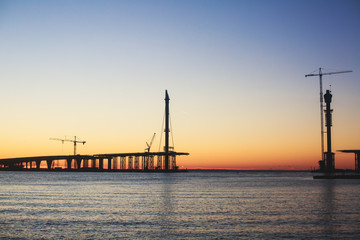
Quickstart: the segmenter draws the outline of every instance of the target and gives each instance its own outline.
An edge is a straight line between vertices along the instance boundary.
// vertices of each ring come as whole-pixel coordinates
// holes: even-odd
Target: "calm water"
[[[266,172],[224,172],[220,171],[196,172],[184,173],[84,173],[62,172],[0,172],[0,237],[6,239],[114,239],[118,238],[141,239],[243,239],[265,238],[270,239],[277,238],[360,239],[360,180],[312,180],[312,173]]]

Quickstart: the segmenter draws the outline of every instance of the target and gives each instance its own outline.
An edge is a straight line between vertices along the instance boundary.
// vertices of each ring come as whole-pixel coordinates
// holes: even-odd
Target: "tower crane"
[[[77,143],[82,143],[83,145],[87,142],[86,141],[82,141],[78,138],[75,136],[74,135],[74,140],[63,138],[65,139],[54,138],[50,138],[50,140],[55,140],[62,141],[63,144],[65,141],[69,142],[73,142],[74,144],[74,155],[76,155],[76,147]],[[80,140],[77,140],[78,139]]]
[[[146,142],[147,148],[146,147],[145,151],[150,152],[151,147],[155,137],[156,133],[154,133],[152,138],[150,142],[151,143]]]
[[[321,68],[319,68],[319,73],[313,74],[308,74],[304,76],[306,77],[319,76],[320,90],[320,108],[321,126],[321,160],[324,161],[324,125],[323,114],[324,110],[323,97],[322,80],[322,76],[325,75],[329,75],[347,73],[352,72],[351,70],[332,72],[323,73]]]

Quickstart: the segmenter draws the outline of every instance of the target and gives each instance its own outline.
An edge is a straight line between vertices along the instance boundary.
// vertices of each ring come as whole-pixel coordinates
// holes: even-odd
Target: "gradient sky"
[[[172,126],[176,150],[189,152],[190,156],[178,158],[178,164],[187,168],[288,169],[308,169],[317,165],[320,155],[319,82],[317,77],[307,78],[303,76],[324,67],[324,72],[353,69],[353,73],[323,76],[324,92],[331,85],[333,96],[333,149],[360,149],[360,2],[347,0],[275,1],[150,1],[0,1],[0,103],[1,111],[0,158],[43,155],[72,154],[72,144],[48,140],[52,137],[77,136],[88,143],[78,147],[78,153],[88,154],[143,151],[153,132],[158,133],[152,150],[159,151],[160,132],[164,113],[164,90],[169,90]],[[354,168],[354,156],[351,154],[336,153],[336,167]]]

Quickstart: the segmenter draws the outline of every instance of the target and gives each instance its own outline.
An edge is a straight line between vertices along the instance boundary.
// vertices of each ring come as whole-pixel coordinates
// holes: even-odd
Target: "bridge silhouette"
[[[0,159],[0,169],[5,170],[60,170],[54,165],[55,161],[65,161],[67,167],[63,170],[113,171],[120,170],[134,171],[173,170],[171,171],[178,170],[176,163],[176,156],[183,155],[189,155],[189,153],[171,151],[168,152],[169,162],[169,166],[167,170],[165,167],[165,160],[166,152],[148,152],[126,153],[99,154],[91,155],[66,155],[46,156],[24,157]],[[43,162],[46,162],[46,168],[41,168]],[[107,166],[103,166],[105,162]]]
[[[118,170],[125,171],[163,171],[174,171],[178,170],[176,163],[176,156],[183,155],[189,155],[189,153],[179,152],[175,152],[172,147],[169,146],[169,135],[170,131],[169,122],[169,103],[170,99],[167,90],[165,90],[165,141],[164,152],[150,152],[150,146],[146,152],[128,153],[96,154],[94,155],[76,155],[76,151],[74,149],[74,155],[39,156],[33,157],[8,158],[0,159],[0,170],[41,170],[41,164],[44,160],[47,166],[44,170],[59,170],[63,168],[54,166],[54,161],[66,161],[66,166],[65,170],[109,171],[114,171]],[[107,168],[104,168],[104,161],[107,161]],[[156,156],[156,166],[154,162]],[[75,136],[75,143],[77,142]]]

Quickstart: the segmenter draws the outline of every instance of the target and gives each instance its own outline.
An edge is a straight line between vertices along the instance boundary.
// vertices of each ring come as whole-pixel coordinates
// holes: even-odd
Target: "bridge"
[[[118,153],[106,154],[84,155],[77,155],[74,147],[74,155],[41,156],[33,157],[8,158],[0,159],[0,170],[39,170],[43,169],[50,170],[59,170],[64,168],[58,166],[54,166],[55,161],[59,162],[60,161],[65,161],[65,170],[71,170],[114,171],[118,170],[125,171],[152,171],[156,170],[173,171],[178,170],[176,163],[176,156],[183,155],[189,155],[189,153],[179,152],[175,152],[173,147],[169,147],[169,135],[170,131],[169,122],[169,101],[170,99],[167,90],[165,92],[165,141],[164,152],[150,152],[150,146],[148,145],[148,151],[135,153]],[[46,168],[42,167],[42,162],[46,162]],[[76,148],[76,136],[74,143]],[[156,157],[156,165],[154,163]]]
[[[169,150],[168,155],[169,160],[168,169],[166,169],[166,152],[148,152],[126,153],[97,154],[93,155],[68,155],[46,156],[11,158],[0,159],[0,170],[55,170],[64,169],[61,167],[56,167],[54,163],[57,161],[57,163],[64,162],[65,164],[60,165],[65,166],[64,170],[73,170],[114,171],[119,170],[126,171],[124,170],[132,171],[177,170],[178,168],[176,164],[176,156],[183,155],[189,155],[189,153],[170,151]],[[44,163],[46,163],[45,169],[44,167]]]

